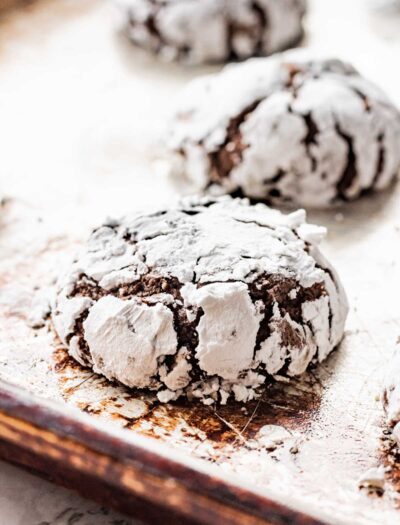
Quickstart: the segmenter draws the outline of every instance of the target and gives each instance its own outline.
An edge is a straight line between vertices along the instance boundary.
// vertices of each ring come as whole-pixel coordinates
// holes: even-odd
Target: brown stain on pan
[[[190,433],[190,429],[194,428],[205,434],[207,440],[211,441],[215,445],[237,443],[240,436],[245,440],[253,439],[264,425],[280,425],[288,429],[301,430],[307,427],[309,420],[313,418],[319,407],[321,398],[320,393],[314,389],[304,391],[278,383],[268,385],[259,400],[253,401],[244,405],[233,402],[213,408],[197,402],[191,402],[184,400],[164,405],[157,405],[142,419],[133,424],[131,428],[141,430],[143,420],[150,420],[153,425],[166,431],[173,431],[178,420],[187,426],[186,432]],[[152,435],[151,430],[147,435]]]
[[[384,466],[387,470],[385,477],[386,481],[390,483],[391,489],[400,494],[400,450],[392,435],[392,430],[385,426],[382,431],[380,442],[381,444],[379,452],[379,463]],[[400,502],[398,499],[393,501],[397,508],[400,508]]]
[[[222,450],[225,445],[241,445],[248,440],[252,440],[264,425],[278,425],[294,431],[305,431],[318,412],[320,406],[323,390],[316,376],[310,372],[301,381],[293,380],[288,384],[273,381],[267,384],[264,391],[259,399],[246,404],[231,402],[226,405],[211,407],[196,401],[180,400],[166,404],[160,403],[154,395],[135,390],[131,390],[110,381],[81,366],[61,347],[54,351],[54,370],[58,375],[59,387],[64,398],[79,407],[82,411],[99,417],[116,419],[122,426],[144,435],[166,441],[174,441],[178,438],[194,441],[208,441],[215,450]],[[132,416],[127,415],[125,410],[128,404],[140,404],[142,410]]]
[[[67,352],[64,348],[60,347],[55,349],[53,354],[54,360],[54,370],[58,373],[62,373],[66,369],[74,370],[78,370],[82,369],[78,362],[73,359]]]

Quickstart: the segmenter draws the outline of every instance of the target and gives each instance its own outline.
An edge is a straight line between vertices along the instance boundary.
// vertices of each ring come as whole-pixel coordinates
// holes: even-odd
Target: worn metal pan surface
[[[161,64],[133,49],[116,33],[112,7],[96,0],[40,1],[0,18],[0,192],[9,197],[0,211],[0,456],[34,469],[89,496],[156,522],[170,521],[253,523],[395,523],[399,521],[396,460],[382,443],[382,410],[377,400],[385,368],[400,334],[398,291],[400,287],[399,251],[400,229],[399,187],[332,212],[310,214],[310,219],[330,227],[324,250],[336,266],[348,291],[351,307],[345,341],[326,363],[297,383],[268,385],[261,399],[244,407],[233,404],[217,409],[180,402],[161,406],[152,396],[113,385],[70,360],[48,324],[40,322],[55,275],[102,218],[161,204],[177,195],[155,168],[159,164],[157,140],[171,100],[186,81],[206,70]],[[308,32],[311,45],[352,60],[400,102],[400,77],[394,67],[400,51],[400,19],[370,16],[362,1],[332,3],[312,1]],[[393,461],[383,494],[365,492],[358,488],[358,479],[368,468]],[[273,431],[287,432],[278,444],[271,437]]]

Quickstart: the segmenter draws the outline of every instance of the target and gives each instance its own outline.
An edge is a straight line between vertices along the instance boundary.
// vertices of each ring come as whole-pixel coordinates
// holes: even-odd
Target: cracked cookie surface
[[[208,190],[214,193],[236,193],[273,204],[325,208],[340,202],[353,200],[368,191],[385,189],[398,174],[400,166],[400,113],[381,90],[363,77],[350,65],[337,60],[312,60],[298,52],[288,52],[265,59],[253,59],[243,64],[227,67],[222,72],[195,80],[183,92],[175,115],[170,126],[167,142],[172,173],[197,189]]]
[[[183,200],[174,207],[151,214],[137,215],[105,224],[93,232],[85,248],[59,283],[52,314],[53,323],[62,341],[75,359],[111,380],[117,380],[128,386],[154,390],[162,402],[183,396],[200,399],[205,403],[226,402],[229,397],[245,402],[257,396],[258,388],[275,375],[298,376],[311,364],[324,360],[342,339],[347,309],[346,296],[335,272],[321,254],[317,245],[325,233],[324,229],[306,223],[303,210],[285,216],[261,203],[252,207],[247,200],[222,197],[218,199]]]
[[[133,43],[150,51],[169,61],[176,60],[191,64],[243,59],[253,56],[263,56],[292,47],[300,41],[303,35],[302,19],[305,11],[305,0],[119,0],[119,3],[126,13],[127,19],[127,33]]]

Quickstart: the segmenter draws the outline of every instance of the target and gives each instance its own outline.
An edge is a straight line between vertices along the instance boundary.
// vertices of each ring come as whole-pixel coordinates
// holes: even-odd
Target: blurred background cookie
[[[270,58],[254,59],[242,64],[227,67],[222,72],[194,80],[182,94],[167,139],[172,159],[172,173],[189,182],[196,189],[230,193],[235,192],[270,203],[323,208],[342,201],[350,201],[369,191],[385,189],[398,174],[400,163],[400,112],[379,88],[359,74],[351,65],[334,59],[324,60],[310,58],[303,52],[288,52]]]
[[[176,60],[192,64],[243,59],[253,56],[266,55],[289,48],[299,43],[303,35],[302,21],[305,10],[305,0],[128,0],[119,0],[119,4],[126,13],[127,20],[126,29],[129,37],[133,43],[150,51],[168,61]]]

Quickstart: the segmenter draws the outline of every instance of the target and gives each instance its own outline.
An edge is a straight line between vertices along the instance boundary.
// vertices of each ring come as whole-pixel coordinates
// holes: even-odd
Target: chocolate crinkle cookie
[[[119,4],[127,15],[127,33],[133,43],[154,53],[169,61],[176,60],[191,64],[222,61],[247,58],[253,56],[267,55],[296,45],[301,39],[303,35],[302,19],[305,11],[305,0],[119,0]]]
[[[367,191],[385,189],[398,174],[400,165],[400,113],[381,90],[363,77],[350,65],[337,60],[311,60],[299,52],[288,52],[269,58],[251,60],[243,64],[227,67],[222,72],[195,80],[183,92],[168,133],[167,144],[172,174],[196,188],[217,193],[236,193],[272,204],[324,208],[340,202],[355,199]]]
[[[169,209],[105,224],[93,232],[85,248],[60,283],[52,315],[55,328],[70,354],[83,365],[92,367],[94,371],[127,386],[156,391],[160,401],[165,402],[184,396],[190,399],[198,398],[207,404],[218,402],[225,403],[229,397],[245,402],[256,397],[267,379],[277,375],[298,376],[311,364],[323,361],[342,339],[347,309],[345,294],[335,272],[319,252],[317,245],[325,229],[306,224],[304,210],[285,215],[262,204],[251,206],[247,200],[223,197],[216,200],[186,200]]]

